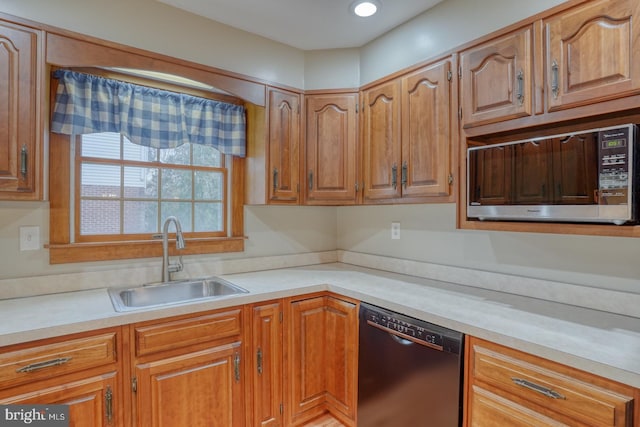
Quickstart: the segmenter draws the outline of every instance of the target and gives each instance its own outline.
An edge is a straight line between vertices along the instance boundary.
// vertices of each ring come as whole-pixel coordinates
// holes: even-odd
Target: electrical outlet
[[[40,226],[20,226],[20,251],[40,250]]]
[[[398,222],[392,222],[391,225],[391,239],[400,239],[400,223]]]

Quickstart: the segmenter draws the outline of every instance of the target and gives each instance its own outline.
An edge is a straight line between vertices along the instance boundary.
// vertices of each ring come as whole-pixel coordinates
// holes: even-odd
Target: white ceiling
[[[360,18],[350,12],[349,7],[353,0],[157,0],[164,3],[208,18],[221,23],[304,50],[330,49],[359,47],[432,7],[444,0],[378,0],[382,5],[377,14],[368,18]]]

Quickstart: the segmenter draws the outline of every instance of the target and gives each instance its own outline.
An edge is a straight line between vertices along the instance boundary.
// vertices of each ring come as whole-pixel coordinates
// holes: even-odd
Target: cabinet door
[[[516,204],[529,204],[534,205],[550,203],[552,198],[552,189],[550,188],[551,178],[551,140],[542,140],[522,143],[513,145],[514,166],[513,171],[514,180],[513,201]]]
[[[325,377],[326,364],[325,321],[325,297],[318,297],[292,302],[289,307],[288,344],[287,354],[288,368],[287,373],[289,390],[288,391],[288,423],[293,425],[302,420],[306,420],[323,413],[326,396]]]
[[[460,54],[461,78],[461,88],[460,95],[462,111],[462,125],[466,127],[517,118],[531,115],[533,106],[532,93],[533,78],[532,39],[532,28],[528,26],[512,33],[464,51]]]
[[[116,372],[75,381],[44,388],[38,388],[38,383],[33,383],[30,390],[14,396],[0,397],[0,404],[63,404],[69,406],[69,426],[75,426],[99,427],[104,426],[122,426],[124,422],[122,396],[117,396],[119,389],[116,383]]]
[[[325,350],[327,403],[350,419],[355,419],[357,398],[357,344],[358,340],[357,333],[358,314],[356,305],[352,303],[328,296],[325,301],[326,310],[325,329],[326,339]]]
[[[447,196],[451,194],[450,178],[452,178],[452,131],[451,60],[445,60],[414,72],[402,78],[402,160],[401,173],[402,197],[410,197]]]
[[[364,116],[363,133],[363,149],[364,153],[363,170],[363,191],[364,203],[374,203],[381,200],[401,197],[400,175],[401,171],[400,118],[400,82],[395,80],[363,92],[363,112]]]
[[[282,373],[282,327],[281,320],[282,308],[280,303],[274,303],[254,307],[252,311],[252,346],[254,358],[252,362],[253,382],[253,398],[254,418],[253,425],[263,427],[279,427],[283,425],[281,407],[283,403],[282,384],[283,380]]]
[[[355,419],[356,404],[357,362],[357,305],[331,296],[319,296],[291,302],[289,307],[288,344],[287,352],[289,387],[288,409],[289,424],[296,425],[328,411],[339,417],[343,423],[350,425]]]
[[[332,95],[311,95],[306,98],[307,133],[306,150],[307,168],[306,173],[306,204],[354,204],[356,200],[356,184],[357,120],[356,107],[358,98],[357,94],[334,94]]]
[[[268,92],[268,115],[269,161],[269,202],[276,204],[297,204],[299,200],[299,165],[300,127],[300,99],[298,94],[281,90],[270,88]]]
[[[40,40],[39,32],[0,21],[0,199],[38,199],[40,192],[39,183],[41,172],[39,166],[40,147],[38,101],[40,90],[39,52]]]
[[[553,166],[554,182],[556,186],[553,190],[555,202],[563,204],[596,204],[596,192],[599,187],[597,161],[597,134],[591,134],[583,134],[553,139]]]
[[[137,427],[167,427],[172,426],[207,427],[234,427],[244,425],[243,384],[240,365],[240,342],[137,365],[135,369],[137,381],[136,401]]]
[[[640,52],[638,48],[640,37],[640,26],[636,20],[640,19],[640,3],[636,0],[601,0],[584,3],[545,20],[546,43],[547,91],[547,99],[549,111],[585,104],[598,100],[615,98],[640,90]]]

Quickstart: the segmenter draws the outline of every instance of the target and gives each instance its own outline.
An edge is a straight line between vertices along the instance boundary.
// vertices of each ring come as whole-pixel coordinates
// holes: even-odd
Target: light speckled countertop
[[[527,297],[338,263],[227,275],[221,276],[251,293],[215,300],[120,313],[114,311],[106,289],[100,289],[4,300],[0,300],[0,346],[100,328],[297,295],[324,290],[328,290],[377,305],[472,335],[512,347],[640,388],[640,319]]]

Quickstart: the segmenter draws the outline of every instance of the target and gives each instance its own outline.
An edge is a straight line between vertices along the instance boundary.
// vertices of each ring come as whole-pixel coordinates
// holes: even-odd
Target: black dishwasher
[[[461,425],[462,403],[463,334],[449,329],[365,303],[360,305],[359,324],[358,427],[457,427]]]

